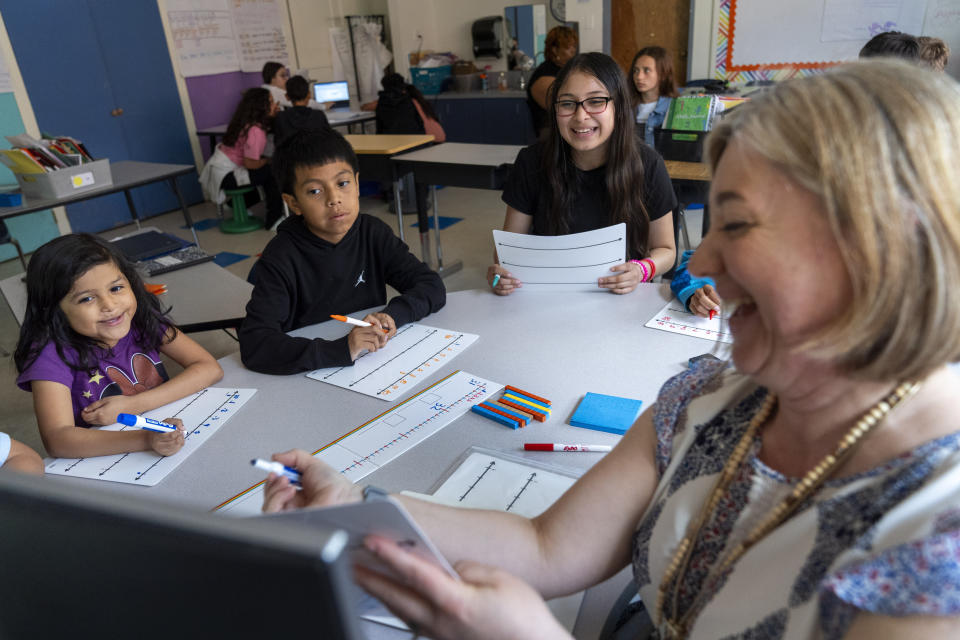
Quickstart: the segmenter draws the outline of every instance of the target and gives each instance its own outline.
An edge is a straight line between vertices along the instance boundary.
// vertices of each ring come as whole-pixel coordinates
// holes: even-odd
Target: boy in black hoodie
[[[358,162],[350,144],[332,129],[300,132],[278,147],[272,160],[282,195],[293,215],[279,225],[276,237],[269,242],[256,266],[256,282],[239,335],[242,362],[250,369],[264,373],[289,374],[326,367],[350,365],[364,351],[375,351],[396,334],[397,328],[441,309],[445,302],[445,289],[440,277],[412,254],[385,223],[374,217],[359,213]],[[380,311],[363,317],[372,327],[356,327],[345,337],[334,341],[290,337],[285,333],[296,328],[329,320],[332,314],[347,314],[386,303],[386,284],[401,292]]]
[[[280,145],[287,139],[299,131],[312,130],[324,130],[330,128],[327,118],[323,111],[306,106],[310,103],[308,82],[301,76],[294,76],[286,82],[286,94],[293,106],[278,112],[274,118],[273,125],[273,130],[276,146]]]

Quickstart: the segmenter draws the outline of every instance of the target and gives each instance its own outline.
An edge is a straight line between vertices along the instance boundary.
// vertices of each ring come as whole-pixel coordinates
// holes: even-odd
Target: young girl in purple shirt
[[[184,397],[220,380],[222,368],[206,350],[177,329],[164,313],[156,297],[146,292],[140,276],[122,254],[110,244],[90,234],[72,234],[54,239],[36,251],[27,269],[27,307],[14,358],[18,373],[17,385],[33,394],[37,421],[46,451],[54,457],[77,458],[146,450],[169,456],[184,446],[183,430],[164,434],[140,430],[108,431],[88,428],[116,423],[118,413],[140,414]],[[182,372],[170,379],[159,356],[163,354],[184,368]],[[166,420],[182,428],[178,419]]]

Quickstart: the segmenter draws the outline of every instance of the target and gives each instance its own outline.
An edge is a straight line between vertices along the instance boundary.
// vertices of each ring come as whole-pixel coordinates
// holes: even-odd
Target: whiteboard
[[[857,59],[860,48],[874,35],[884,31],[896,30],[916,35],[927,35],[942,38],[951,47],[952,57],[946,71],[955,77],[960,76],[960,0],[777,0],[714,0],[715,76],[737,81],[756,79],[784,79],[800,73],[814,73],[844,61]]]

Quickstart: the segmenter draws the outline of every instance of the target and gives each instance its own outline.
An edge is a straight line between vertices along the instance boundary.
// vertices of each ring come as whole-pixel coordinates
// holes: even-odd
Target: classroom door
[[[631,72],[630,65],[636,52],[643,47],[657,45],[664,47],[673,54],[674,73],[678,86],[683,86],[686,81],[688,54],[690,0],[611,0],[611,55],[630,77]]]
[[[121,0],[33,0],[27,3],[10,0],[0,0],[0,6],[36,118],[42,132],[71,135],[84,141],[95,158],[193,164],[193,158],[156,2],[125,2]],[[74,231],[100,231],[130,222],[129,211],[122,193],[68,206],[67,213]],[[133,190],[135,204],[142,217],[176,209],[179,205],[173,193],[164,183]],[[197,182],[182,177],[180,184],[189,203],[202,200]]]

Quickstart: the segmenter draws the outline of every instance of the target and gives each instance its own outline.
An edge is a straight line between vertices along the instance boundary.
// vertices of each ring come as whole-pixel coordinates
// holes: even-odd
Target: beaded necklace
[[[920,382],[907,381],[900,384],[889,394],[865,412],[850,430],[840,439],[833,452],[827,455],[798,482],[792,492],[767,514],[745,537],[714,564],[688,609],[681,615],[679,611],[679,596],[682,582],[691,558],[694,544],[704,526],[733,481],[758,431],[766,422],[776,405],[776,395],[768,393],[763,404],[757,411],[724,467],[711,493],[696,518],[692,521],[666,569],[659,587],[656,608],[656,620],[660,626],[666,625],[667,638],[685,638],[695,617],[706,604],[710,585],[718,580],[751,547],[783,522],[831,476],[854,451],[857,444],[903,400],[917,392]],[[670,613],[668,617],[664,606],[670,589]]]

